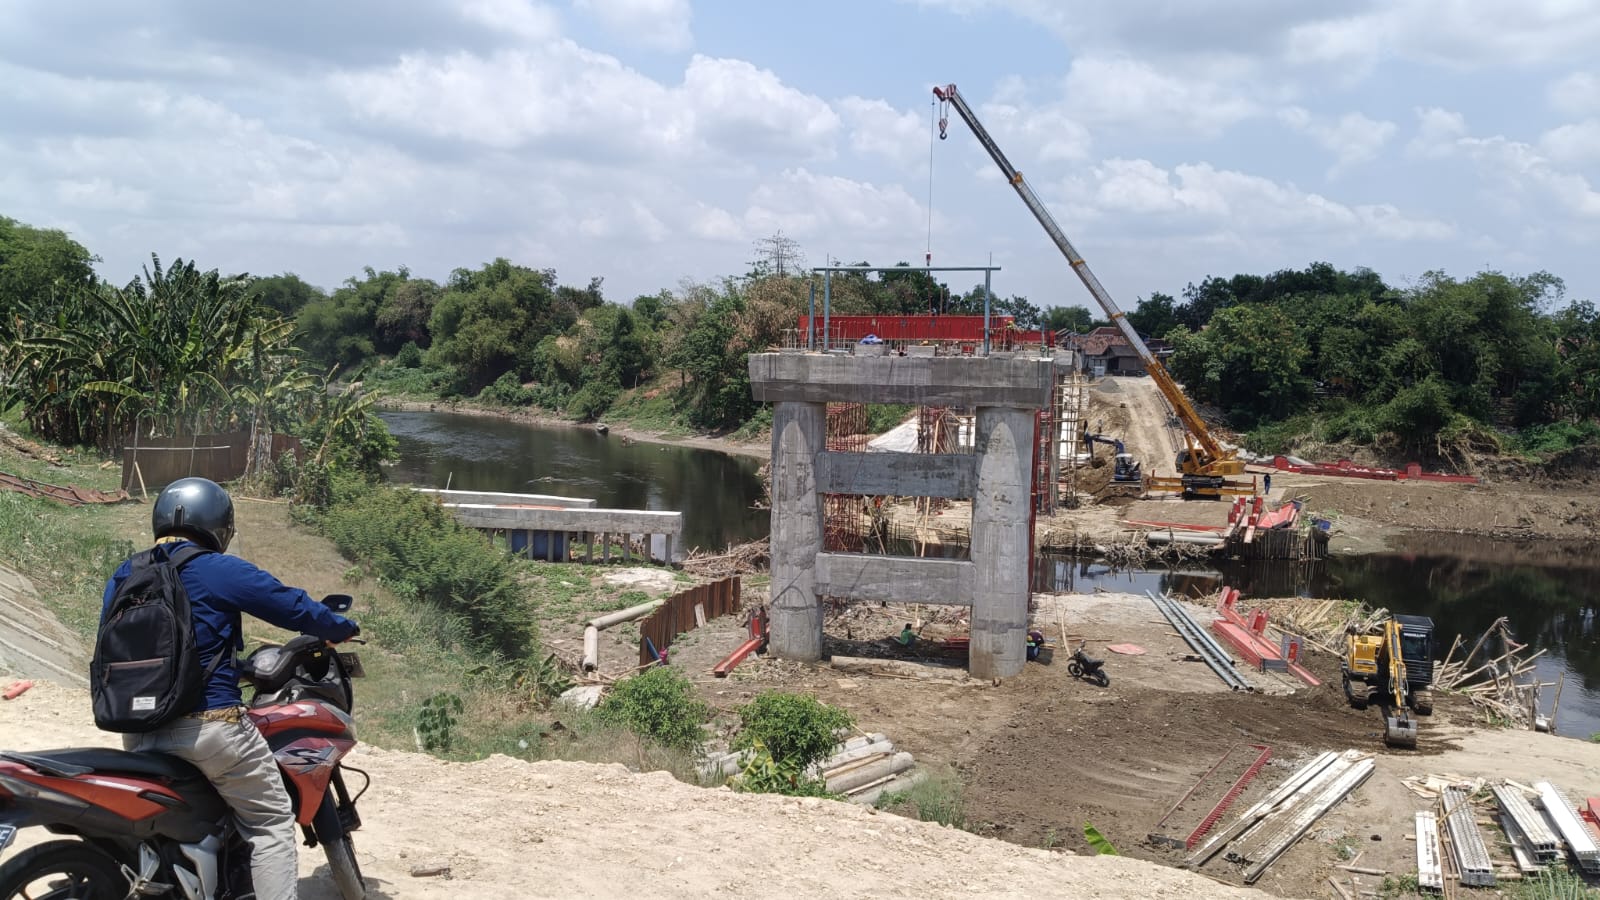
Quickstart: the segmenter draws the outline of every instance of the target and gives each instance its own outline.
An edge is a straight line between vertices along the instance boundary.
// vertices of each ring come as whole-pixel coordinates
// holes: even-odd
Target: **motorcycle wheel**
[[[355,856],[352,839],[340,826],[333,799],[331,795],[326,795],[314,821],[314,828],[328,860],[330,872],[343,900],[363,900],[366,896],[364,882]]]
[[[1080,664],[1076,660],[1068,663],[1067,669],[1069,674],[1074,677],[1081,677],[1083,673],[1083,670]]]
[[[1109,676],[1102,670],[1095,673],[1092,677],[1095,682],[1102,688],[1108,687],[1110,682]]]
[[[127,895],[128,883],[116,862],[96,849],[80,841],[65,840],[45,843],[22,852],[0,866],[0,900],[120,900]]]

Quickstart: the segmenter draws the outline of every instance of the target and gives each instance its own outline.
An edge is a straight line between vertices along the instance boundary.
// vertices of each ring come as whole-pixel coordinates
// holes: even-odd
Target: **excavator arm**
[[[1384,651],[1390,708],[1386,717],[1384,739],[1388,745],[1414,748],[1417,743],[1417,724],[1410,714],[1411,694],[1407,668],[1402,650],[1402,629],[1400,623],[1391,618],[1384,625]]]
[[[1107,316],[1138,354],[1150,376],[1182,423],[1188,437],[1188,450],[1179,453],[1177,468],[1183,475],[1218,476],[1238,475],[1244,471],[1244,464],[1232,450],[1224,450],[1213,437],[1176,382],[1144,342],[1020,173],[1009,161],[967,104],[954,84],[933,88],[934,96],[944,104],[953,107],[1001,170],[1006,179],[1044,229]],[[939,123],[941,140],[947,136],[947,117],[941,116]]]

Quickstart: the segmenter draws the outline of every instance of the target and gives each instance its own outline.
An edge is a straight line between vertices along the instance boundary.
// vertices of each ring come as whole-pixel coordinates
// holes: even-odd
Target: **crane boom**
[[[979,121],[954,84],[932,89],[938,100],[953,107],[1001,170],[1006,179],[1044,229],[1105,313],[1139,355],[1149,374],[1181,421],[1189,438],[1189,450],[1179,455],[1178,470],[1186,475],[1224,476],[1243,473],[1243,465],[1232,450],[1224,450],[1216,441],[1166,368],[1150,350],[1045,207]],[[947,119],[940,117],[940,138],[946,137]]]

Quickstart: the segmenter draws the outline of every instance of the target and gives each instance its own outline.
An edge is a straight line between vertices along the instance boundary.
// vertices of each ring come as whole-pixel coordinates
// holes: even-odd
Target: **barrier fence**
[[[641,666],[649,665],[661,659],[676,636],[693,630],[704,622],[725,615],[737,613],[741,605],[741,580],[738,575],[687,589],[671,597],[660,607],[640,622],[639,662]],[[701,611],[696,615],[696,607]]]

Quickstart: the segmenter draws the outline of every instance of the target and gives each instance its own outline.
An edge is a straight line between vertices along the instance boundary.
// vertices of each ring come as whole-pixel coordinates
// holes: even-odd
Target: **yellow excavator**
[[[1347,634],[1347,648],[1341,667],[1343,688],[1351,708],[1364,709],[1375,700],[1386,709],[1384,740],[1388,746],[1414,748],[1417,743],[1417,724],[1410,712],[1424,717],[1432,712],[1431,688],[1433,677],[1432,645],[1433,623],[1429,617],[1395,614],[1383,623],[1377,635],[1357,634],[1353,628]]]

